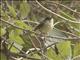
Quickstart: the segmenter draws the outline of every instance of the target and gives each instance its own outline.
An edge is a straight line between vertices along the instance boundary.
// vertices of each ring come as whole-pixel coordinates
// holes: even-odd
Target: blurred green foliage
[[[35,22],[39,22],[44,18],[50,15],[53,16],[54,20],[54,23],[60,22],[55,26],[54,26],[56,29],[53,28],[53,30],[50,34],[53,36],[56,36],[66,38],[64,37],[69,38],[74,38],[74,36],[69,36],[71,35],[62,32],[61,30],[72,33],[77,36],[80,37],[80,23],[74,23],[76,22],[80,22],[80,18],[78,14],[66,9],[65,7],[62,7],[56,4],[53,4],[53,2],[57,2],[57,3],[62,4],[63,4],[68,7],[73,9],[79,12],[80,12],[80,9],[77,7],[80,7],[80,1],[75,1],[71,0],[65,1],[66,0],[58,1],[60,0],[56,1],[50,2],[52,1],[38,1],[44,6],[46,6],[46,3],[47,5],[46,9],[47,8],[48,8],[54,12],[55,12],[60,15],[66,18],[67,19],[69,20],[67,21],[56,16],[51,14],[43,9],[37,4],[36,3],[35,1],[25,1],[27,0],[19,1],[21,0],[17,1],[13,1],[15,0],[10,1],[6,0],[8,1],[2,1],[0,5],[1,20],[3,19],[4,21],[1,21],[0,22],[0,37],[2,40],[0,40],[1,44],[0,42],[1,50],[0,48],[1,52],[0,50],[1,56],[1,60],[7,60],[7,54],[9,54],[4,52],[6,51],[14,54],[10,56],[12,56],[16,58],[20,58],[20,56],[17,56],[17,54],[22,53],[20,54],[24,54],[21,52],[23,51],[27,52],[29,49],[33,48],[33,42],[32,44],[30,37],[30,33],[23,30],[27,30],[32,32],[35,26],[36,25],[28,22],[26,22],[23,20],[29,21],[33,21],[33,23]],[[60,41],[56,44],[59,54],[56,54],[55,49],[51,47],[48,48],[46,52],[48,54],[46,55],[49,60],[66,60],[64,59],[68,60],[74,58],[76,56],[80,55],[80,40],[76,40],[72,39],[74,40],[67,39],[66,41],[62,39],[57,39],[53,38],[52,40],[55,40],[52,42],[56,41]],[[33,51],[29,54],[29,58],[30,57],[38,59],[41,59],[41,55],[38,55],[40,54],[34,51]],[[23,60],[28,60],[28,58],[23,58]],[[9,21],[7,22],[9,23],[4,22],[5,21]],[[73,23],[71,22],[68,21],[73,21]],[[52,5],[49,5],[47,4],[51,4]],[[4,41],[5,39],[6,39],[6,41]],[[19,27],[21,28],[16,28]],[[6,38],[4,39],[2,38]],[[4,44],[5,42],[5,46]],[[53,7],[54,6],[56,7]],[[15,27],[16,26],[18,27]],[[15,54],[16,53],[16,56]]]

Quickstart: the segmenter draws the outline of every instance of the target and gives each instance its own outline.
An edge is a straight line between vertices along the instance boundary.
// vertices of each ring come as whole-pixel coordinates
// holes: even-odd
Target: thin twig
[[[33,46],[37,52],[38,52],[37,48],[32,39],[30,35],[29,38],[30,39]]]
[[[13,46],[14,42],[12,42],[11,45],[8,50],[10,51],[10,50]]]
[[[13,23],[9,23],[9,22],[2,19],[0,19],[1,21],[10,25],[13,27],[14,27],[21,30],[25,31],[29,33],[32,33],[39,34],[33,31],[28,30],[15,25]]]
[[[23,22],[27,23],[25,22],[35,24],[40,24],[37,22],[27,20],[23,20]]]
[[[13,42],[5,39],[5,37],[1,37],[2,40],[6,41],[6,43],[11,45]],[[14,47],[21,52],[25,54],[25,52],[21,50],[17,47],[16,47],[14,43],[13,46]]]
[[[41,51],[40,50],[40,48],[37,48],[35,49],[35,48],[31,48],[27,50],[26,54],[30,54],[28,53],[35,51],[37,50],[36,49],[38,50],[36,51]]]
[[[53,43],[55,42],[51,43],[53,44],[48,45],[45,49],[46,49],[54,45],[60,43],[58,42]]]
[[[16,28],[21,30],[26,31],[29,33],[30,31],[30,33],[34,33],[38,35],[41,35],[39,33],[32,31],[27,30],[22,28],[10,23],[9,22],[2,19],[0,20]],[[68,32],[61,30],[58,29],[58,30],[67,34],[71,35],[80,39],[80,37],[77,36],[69,32]],[[54,24],[54,27],[57,23],[58,24],[58,22]],[[55,37],[53,38],[57,38],[59,37]],[[64,39],[63,37],[62,39]],[[57,29],[57,28],[56,27],[56,29]]]
[[[71,11],[80,15],[80,12],[76,12],[76,11],[62,4],[55,2],[52,3],[57,4]]]
[[[58,39],[69,40],[79,40],[80,38],[67,38],[56,36],[47,36],[45,37],[54,38]]]
[[[80,55],[73,57],[72,60],[79,60],[80,59]]]
[[[62,16],[54,12],[53,12],[39,3],[37,0],[35,0],[37,4],[43,8],[45,10],[50,13],[52,13],[52,14],[57,16],[69,22],[75,23],[79,23],[80,25],[80,22],[75,21],[77,20],[73,21]]]
[[[6,23],[18,29],[23,30],[29,32],[29,30],[24,29],[13,24],[8,22],[9,21],[6,21],[2,19],[1,20],[1,21]]]
[[[33,41],[32,42],[32,38],[29,36],[30,39],[35,49],[38,53],[42,55],[42,57],[49,58],[47,56],[42,53],[43,50],[42,49],[38,50],[37,49],[37,48]],[[42,45],[39,39],[35,36],[34,37],[39,43],[41,49],[43,47],[40,45]],[[40,52],[40,51],[41,51],[41,52]]]
[[[24,51],[21,50],[13,44],[14,47],[24,54],[23,56],[29,59],[34,59],[36,58],[32,58],[28,56],[27,55]],[[11,44],[11,42],[7,40],[3,37],[2,36],[2,41],[3,39],[6,43]],[[14,53],[8,52],[12,55],[14,55]],[[16,53],[16,55],[21,56],[23,55],[20,55]]]

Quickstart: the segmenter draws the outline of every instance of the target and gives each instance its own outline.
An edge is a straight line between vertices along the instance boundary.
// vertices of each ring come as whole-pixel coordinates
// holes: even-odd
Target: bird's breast
[[[52,30],[52,26],[50,24],[46,24],[40,28],[40,32],[45,33],[47,33],[51,31]]]

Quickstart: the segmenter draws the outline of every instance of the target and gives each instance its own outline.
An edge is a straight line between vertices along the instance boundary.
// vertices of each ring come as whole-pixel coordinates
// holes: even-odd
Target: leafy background
[[[29,37],[34,34],[33,31],[33,30],[37,24],[46,17],[52,16],[52,17],[54,20],[54,27],[52,31],[50,32],[49,36],[52,36],[52,38],[46,37],[46,43],[45,43],[47,47],[48,47],[46,52],[46,56],[48,59],[49,60],[79,60],[80,58],[80,1],[76,0],[77,1],[73,0],[55,0],[47,1],[49,0],[42,1],[32,0],[34,1],[28,0],[30,1],[22,0],[24,1],[20,0],[14,1],[15,0],[8,1],[10,0],[2,0],[4,1],[0,1],[0,9],[1,13],[0,26],[0,47],[1,45],[0,51],[1,57],[0,55],[1,60],[40,60],[43,55],[42,56],[35,50],[36,51],[31,50],[32,48],[36,49],[33,46],[33,44],[37,45],[30,40],[34,40]],[[47,8],[47,9],[44,9],[44,7]],[[48,9],[48,11],[46,10]],[[55,13],[57,14],[54,14]],[[30,53],[27,53],[28,52]]]

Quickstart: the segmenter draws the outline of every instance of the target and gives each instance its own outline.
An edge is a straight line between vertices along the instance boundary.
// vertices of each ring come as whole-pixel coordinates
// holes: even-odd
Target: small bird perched
[[[49,17],[46,17],[34,30],[35,31],[39,30],[41,33],[46,34],[50,32],[53,28],[53,18]]]
[[[45,56],[46,53],[45,53],[47,50],[45,44],[45,36],[49,34],[48,33],[53,29],[53,18],[49,17],[47,17],[37,26],[35,26],[37,27],[33,30],[37,32],[38,30],[40,32],[42,36],[37,36],[37,39],[34,39],[33,41],[36,47],[40,48],[41,50],[41,54],[42,52]],[[42,57],[41,60],[43,60],[48,59],[46,57]]]
[[[43,46],[45,42],[44,43],[45,39],[44,38],[47,34],[48,36],[48,34],[53,28],[53,18],[49,17],[47,17],[37,26],[36,27],[34,30],[35,31],[41,33],[41,35],[36,35],[37,39],[33,36],[33,43],[34,43],[36,47],[40,47],[40,42],[42,45]]]

